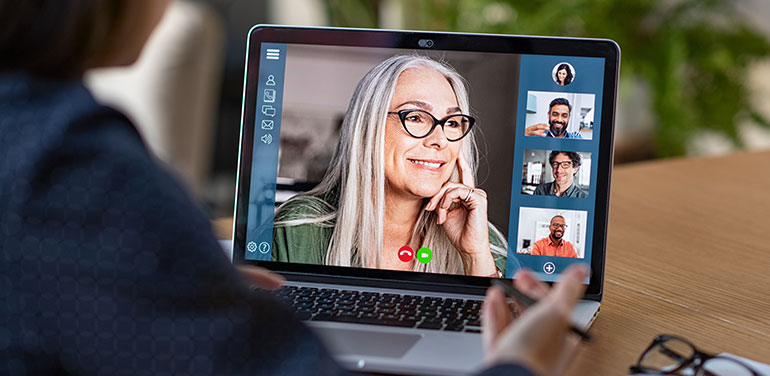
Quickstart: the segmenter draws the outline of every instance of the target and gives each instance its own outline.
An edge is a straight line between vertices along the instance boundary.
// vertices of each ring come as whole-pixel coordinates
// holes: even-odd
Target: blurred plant
[[[431,0],[403,0],[401,4],[405,28],[431,30],[590,37],[614,39],[622,48],[621,86],[635,77],[643,77],[651,89],[651,105],[655,115],[655,154],[661,157],[685,154],[688,140],[699,131],[712,130],[725,134],[738,145],[742,144],[735,123],[743,116],[767,127],[770,123],[750,107],[745,83],[747,68],[752,61],[770,54],[770,47],[766,39],[749,26],[730,0]],[[386,1],[348,0],[327,0],[330,19],[335,26],[378,27],[378,9]]]

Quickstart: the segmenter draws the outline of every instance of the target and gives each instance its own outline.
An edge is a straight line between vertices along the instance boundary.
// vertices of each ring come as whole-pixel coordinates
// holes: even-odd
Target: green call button
[[[424,264],[425,264],[429,263],[432,259],[433,258],[433,254],[431,250],[427,247],[423,247],[423,248],[418,249],[416,256],[418,261]]]

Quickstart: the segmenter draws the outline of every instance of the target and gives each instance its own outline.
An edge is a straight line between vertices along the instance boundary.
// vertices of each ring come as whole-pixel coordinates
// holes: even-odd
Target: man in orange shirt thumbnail
[[[549,227],[550,235],[535,242],[533,246],[532,255],[537,255],[578,258],[578,256],[574,246],[569,242],[563,239],[564,232],[567,226],[564,216],[556,215],[551,219]]]

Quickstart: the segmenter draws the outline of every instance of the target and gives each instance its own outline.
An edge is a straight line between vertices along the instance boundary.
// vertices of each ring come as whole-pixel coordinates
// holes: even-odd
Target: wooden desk
[[[579,349],[568,373],[572,375],[623,375],[657,334],[677,334],[687,338],[705,351],[727,352],[770,363],[770,214],[770,153],[737,153],[725,157],[658,161],[622,166],[615,169],[613,178],[604,299],[601,311],[591,330],[595,340]],[[216,223],[222,236],[230,237],[231,221],[225,220]]]
[[[604,300],[600,313],[591,330],[595,340],[580,349],[569,371],[571,375],[604,374],[623,374],[657,334],[679,334],[706,351],[732,353],[764,362],[770,362],[770,183],[770,152],[757,153],[737,153],[726,157],[657,161],[617,167],[613,175]]]

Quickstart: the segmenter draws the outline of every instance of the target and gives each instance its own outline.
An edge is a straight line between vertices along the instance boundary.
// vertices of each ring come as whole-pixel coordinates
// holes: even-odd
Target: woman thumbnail
[[[573,81],[574,75],[571,68],[569,64],[565,63],[561,63],[556,70],[554,78],[555,82],[559,85],[564,86],[568,85]]]

